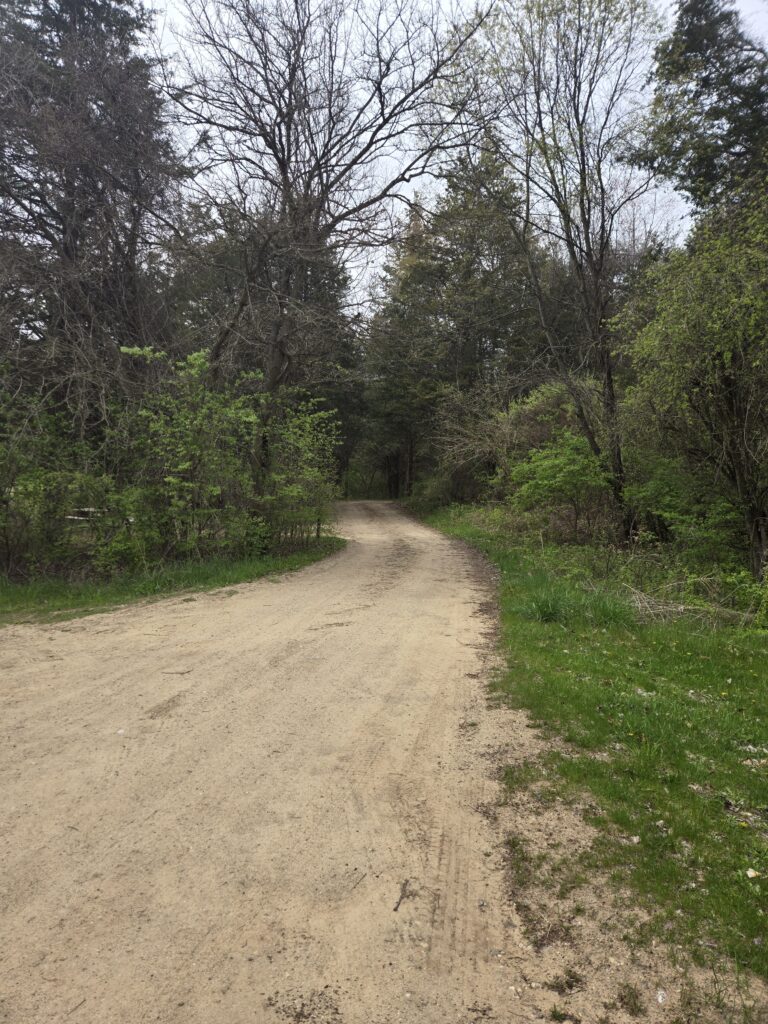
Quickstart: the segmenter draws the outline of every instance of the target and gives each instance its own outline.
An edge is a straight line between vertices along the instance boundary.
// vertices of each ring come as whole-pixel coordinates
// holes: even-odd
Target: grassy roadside
[[[342,548],[345,543],[340,537],[324,537],[310,547],[292,553],[264,555],[235,560],[217,559],[183,562],[161,566],[142,574],[100,582],[91,581],[70,583],[58,580],[42,580],[19,584],[0,579],[0,626],[13,622],[52,621],[106,611],[117,606],[145,599],[158,598],[176,593],[202,591],[255,580],[264,576],[300,569]]]
[[[651,931],[685,945],[700,960],[718,953],[768,979],[768,633],[708,624],[686,617],[667,622],[643,621],[607,580],[597,587],[560,576],[551,553],[529,550],[496,531],[472,509],[454,508],[430,516],[430,524],[479,548],[499,567],[503,639],[509,667],[497,686],[515,706],[526,708],[538,724],[566,742],[565,752],[551,754],[547,763],[508,773],[509,786],[527,785],[546,773],[558,794],[590,793],[599,810],[592,819],[601,835],[582,867],[608,869],[616,879],[632,887],[652,913]]]

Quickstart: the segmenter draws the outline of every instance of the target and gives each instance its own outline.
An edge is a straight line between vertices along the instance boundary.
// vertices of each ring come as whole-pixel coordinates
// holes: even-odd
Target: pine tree
[[[527,281],[523,254],[510,226],[519,202],[513,183],[500,162],[486,154],[457,159],[446,172],[445,190],[430,215],[416,209],[393,262],[386,268],[382,300],[369,328],[365,364],[369,380],[367,398],[371,424],[378,443],[390,497],[409,495],[418,476],[434,462],[434,435],[445,400],[452,394],[493,392],[502,402],[542,344]]]
[[[149,19],[143,8],[130,0],[39,0],[27,5],[15,0],[0,13],[0,59],[3,69],[0,97],[0,281],[3,299],[3,348],[25,361],[25,374],[50,391],[54,387],[87,420],[95,403],[103,408],[107,391],[117,376],[120,344],[148,344],[158,333],[157,303],[147,261],[157,210],[167,215],[169,188],[178,172],[152,61],[140,47]]]
[[[765,170],[768,153],[768,53],[745,33],[738,13],[724,0],[681,0],[673,33],[656,50],[656,85],[653,108],[654,127],[641,161],[669,179],[700,208],[708,206],[733,190],[739,182]]]

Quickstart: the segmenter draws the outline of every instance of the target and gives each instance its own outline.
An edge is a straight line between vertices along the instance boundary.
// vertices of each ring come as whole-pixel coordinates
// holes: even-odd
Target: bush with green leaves
[[[314,401],[303,401],[296,404],[279,404],[264,429],[263,438],[270,456],[268,472],[264,475],[264,492],[257,504],[268,526],[272,540],[279,543],[304,543],[312,537],[319,536],[322,526],[330,516],[334,499],[337,495],[335,451],[339,442],[338,428],[334,413],[322,410]]]
[[[452,475],[444,471],[435,473],[415,483],[411,494],[406,504],[409,509],[418,515],[426,515],[451,504],[454,499],[454,489]]]
[[[19,409],[2,408],[0,444],[0,569],[12,579],[54,573],[70,576],[94,574],[104,576],[141,570],[166,561],[252,555],[271,548],[302,545],[318,535],[329,518],[336,491],[334,454],[337,441],[336,417],[293,392],[266,395],[257,376],[245,373],[232,383],[211,384],[207,353],[197,352],[174,365],[166,365],[160,383],[135,406],[125,409],[92,444],[71,441],[62,417],[41,413],[26,430],[17,428],[24,418]]]
[[[127,494],[128,514],[123,517],[126,531],[158,538],[160,558],[203,557],[221,553],[243,554],[264,541],[263,528],[256,506],[259,489],[258,451],[261,437],[261,395],[248,393],[250,379],[241,380],[235,387],[210,387],[206,353],[195,353],[177,365],[167,386],[137,414],[135,446],[136,457],[135,482],[143,489],[145,505],[140,507]]]
[[[526,459],[509,467],[506,474],[512,490],[508,500],[512,508],[520,512],[533,513],[555,534],[577,542],[584,537],[591,537],[603,521],[609,500],[609,483],[607,475],[597,456],[592,452],[585,438],[567,429],[556,434],[552,440],[538,448],[532,450]]]
[[[74,471],[62,434],[60,419],[46,410],[44,404],[35,397],[19,402],[0,374],[0,571],[12,578],[32,572],[50,571],[69,561],[70,535],[77,539],[73,510],[81,503],[82,490],[87,489],[87,473]],[[76,442],[69,449],[70,454],[75,451],[82,457],[84,447]]]

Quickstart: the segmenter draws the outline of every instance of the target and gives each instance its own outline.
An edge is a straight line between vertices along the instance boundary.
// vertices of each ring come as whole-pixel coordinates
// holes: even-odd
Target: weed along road
[[[343,505],[338,529],[350,540],[347,549],[301,572],[208,594],[171,599],[54,625],[12,626],[0,633],[2,764],[0,1022],[22,1024],[41,1022],[232,1024],[305,1020],[322,1024],[436,1024],[474,1020],[480,1012],[522,1012],[505,934],[503,880],[491,827],[477,809],[498,796],[490,750],[492,725],[484,690],[493,625],[482,569],[469,552],[382,502]]]

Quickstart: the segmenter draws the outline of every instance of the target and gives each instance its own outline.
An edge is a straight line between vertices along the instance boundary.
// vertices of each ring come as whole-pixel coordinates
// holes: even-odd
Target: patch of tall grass
[[[518,582],[518,600],[514,607],[520,615],[544,623],[558,623],[564,626],[579,624],[592,624],[598,626],[630,626],[634,621],[634,612],[625,600],[602,589],[590,589],[550,575],[540,570],[522,574]]]

